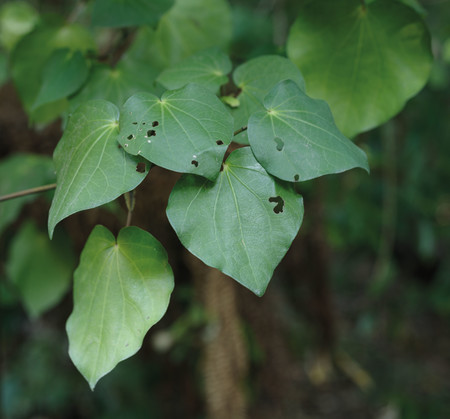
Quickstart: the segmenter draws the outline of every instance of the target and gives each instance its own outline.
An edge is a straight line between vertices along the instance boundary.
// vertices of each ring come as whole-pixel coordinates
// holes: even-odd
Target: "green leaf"
[[[194,54],[181,62],[165,70],[158,76],[157,81],[167,88],[171,90],[180,88],[191,82],[202,85],[213,93],[217,93],[221,85],[226,84],[228,80],[227,74],[231,71],[232,65],[230,60],[227,55],[217,48],[211,48]]]
[[[80,91],[70,99],[70,109],[73,111],[81,104],[90,100],[97,99],[103,99],[111,102],[121,107],[129,97],[138,92],[143,91],[154,93],[157,90],[155,84],[155,79],[158,74],[157,70],[134,59],[127,59],[123,58],[114,69],[105,65],[98,65],[93,68],[89,76],[87,81]]]
[[[157,23],[161,16],[173,6],[175,0],[153,0],[149,1],[135,0],[95,0],[93,5],[92,18],[93,25],[102,26],[118,27],[135,26]]]
[[[65,48],[54,51],[48,60],[43,70],[42,77],[42,84],[33,107],[35,109],[44,104],[52,102],[66,97],[75,92],[80,88],[87,78],[89,69],[87,61],[80,51],[72,51],[69,49]]]
[[[48,59],[54,51],[60,48],[67,48],[84,52],[88,50],[95,49],[95,44],[90,34],[84,27],[75,24],[67,26],[40,26],[22,38],[15,47],[11,55],[11,71],[12,77],[26,111],[31,115],[31,119],[37,122],[41,122],[39,115],[40,109],[38,109],[32,113],[30,113],[41,87],[42,72]],[[61,105],[51,110],[54,113],[43,113],[47,120],[58,116],[61,111]]]
[[[47,156],[30,154],[16,153],[5,159],[0,162],[0,196],[52,183],[56,181],[55,171],[52,159]],[[17,198],[0,203],[0,233],[8,225],[16,219],[23,205],[36,199],[39,195],[28,195],[23,197]]]
[[[291,29],[287,45],[288,56],[299,66],[305,78],[309,95],[326,100],[330,106],[338,127],[345,135],[350,137],[384,123],[402,109],[406,101],[413,96],[424,86],[430,73],[432,58],[430,46],[430,37],[422,19],[413,9],[397,1],[385,0],[378,0],[371,3],[364,9],[359,0],[325,1],[308,2],[301,10],[297,20]]]
[[[232,111],[235,123],[234,128],[237,130],[248,124],[249,117],[255,112],[264,109],[262,103],[264,98],[278,82],[289,79],[293,80],[303,91],[305,87],[303,78],[298,68],[291,61],[284,57],[275,55],[266,55],[250,60],[236,68],[233,74],[233,81],[240,90],[238,98],[241,105]],[[245,131],[233,140],[242,143],[248,143],[247,134]]]
[[[75,256],[72,250],[69,238],[61,232],[55,235],[54,241],[50,241],[46,233],[38,230],[32,222],[26,222],[15,236],[11,244],[9,257],[6,266],[6,271],[9,278],[16,286],[28,314],[33,318],[37,317],[57,304],[68,290],[75,265]]]
[[[118,110],[115,105],[105,101],[99,100],[86,103],[78,108],[69,120],[67,127],[54,152],[54,160],[57,173],[57,186],[50,210],[48,224],[50,238],[57,223],[73,213],[83,210],[96,207],[111,201],[124,193],[133,189],[142,182],[148,171],[148,164],[143,172],[137,167],[140,160],[133,158],[119,148],[116,140],[118,132]]]
[[[184,246],[208,265],[216,268],[233,278],[259,296],[263,295],[275,268],[284,256],[301,225],[303,214],[303,200],[289,185],[279,182],[266,173],[253,156],[249,146],[234,151],[227,160],[215,183],[190,175],[183,176],[175,186],[170,196],[167,211],[168,219]]]
[[[147,27],[141,30],[130,52],[129,56],[135,57],[155,66],[160,69],[173,65],[190,56],[194,53],[212,47],[226,47],[232,36],[232,23],[230,6],[226,0],[176,0],[175,4],[161,19],[155,32]]]
[[[231,141],[233,133],[233,122],[230,114],[223,103],[211,92],[196,84],[189,84],[183,88],[172,91],[166,91],[160,99],[154,95],[146,93],[139,93],[133,96],[125,103],[120,116],[120,134],[118,140],[128,153],[135,155],[139,154],[155,164],[174,171],[197,174],[212,179],[216,177],[219,171],[227,146]]]
[[[338,131],[334,123],[332,114],[326,102],[309,98],[293,81],[288,80],[280,83],[267,95],[264,101],[264,111],[254,113],[249,120],[248,133],[251,148],[260,164],[271,174],[287,181],[303,181],[327,174],[342,172],[358,166],[369,171],[366,154]]]
[[[128,227],[120,230],[117,242],[109,230],[102,226],[96,226],[92,232],[81,255],[80,263],[74,274],[74,309],[67,323],[67,331],[69,339],[69,352],[71,359],[93,389],[100,378],[107,374],[121,361],[131,356],[137,352],[147,331],[161,319],[168,307],[170,295],[174,287],[173,274],[167,260],[167,255],[161,244],[150,234],[136,227]]]
[[[11,51],[20,38],[32,30],[37,23],[39,19],[38,13],[36,11],[31,5],[23,1],[11,1],[3,4],[0,9],[0,43],[6,50]]]

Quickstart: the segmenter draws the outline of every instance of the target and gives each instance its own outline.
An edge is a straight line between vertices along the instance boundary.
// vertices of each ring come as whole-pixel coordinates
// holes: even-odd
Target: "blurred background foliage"
[[[450,103],[450,2],[445,0],[407,1],[421,13],[430,28],[435,61],[429,83],[396,117],[383,126],[358,136],[355,140],[368,154],[371,168],[370,177],[357,170],[299,185],[306,203],[305,220],[298,237],[262,299],[257,299],[239,286],[235,286],[240,332],[244,336],[246,375],[242,388],[248,418],[312,418],[442,419],[450,417]],[[69,360],[64,325],[72,307],[70,292],[56,307],[31,319],[20,302],[18,291],[8,278],[13,256],[10,247],[25,219],[33,219],[38,229],[45,231],[49,197],[42,196],[22,208],[19,218],[2,232],[0,240],[2,378],[1,383],[1,416],[7,418],[205,418],[205,371],[202,365],[205,347],[214,334],[214,322],[207,314],[186,255],[168,232],[156,224],[165,217],[159,214],[151,230],[169,250],[176,275],[176,285],[167,316],[147,334],[142,350],[103,379],[93,393]],[[229,52],[235,64],[268,52],[283,54],[286,34],[302,3],[294,0],[232,0],[233,36]],[[36,131],[29,128],[10,81],[0,88],[0,151],[2,158],[22,151],[50,156],[61,132],[59,122]],[[75,253],[79,252],[89,231],[97,220],[119,228],[125,212],[121,203],[73,217],[62,225],[72,238]],[[76,2],[31,2],[38,10],[68,14]],[[6,81],[6,55],[0,52],[0,81]],[[167,190],[173,180],[161,181],[156,173],[152,186]],[[135,215],[145,229],[145,215],[139,218],[139,207]],[[163,212],[164,202],[152,206]]]

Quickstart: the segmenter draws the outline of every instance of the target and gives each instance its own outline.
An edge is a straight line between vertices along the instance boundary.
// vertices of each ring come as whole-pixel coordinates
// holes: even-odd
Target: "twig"
[[[127,219],[126,223],[126,227],[129,227],[131,224],[132,216],[135,205],[135,200],[134,191],[131,191],[124,194],[125,201],[128,211]]]
[[[247,130],[247,126],[244,126],[234,132],[233,136],[235,136]]]
[[[56,183],[52,183],[54,184],[50,184],[32,188],[25,190],[20,191],[0,196],[0,202],[6,201],[12,199],[21,197],[37,193],[43,192],[57,188],[56,187]]]

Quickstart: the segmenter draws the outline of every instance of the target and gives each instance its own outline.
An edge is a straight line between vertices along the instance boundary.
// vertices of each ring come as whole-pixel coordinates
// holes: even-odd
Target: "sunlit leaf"
[[[87,78],[88,74],[88,65],[86,59],[80,51],[72,51],[69,49],[58,49],[52,53],[43,70],[42,77],[42,84],[33,107],[36,108],[44,104],[58,100],[68,96],[78,90]]]
[[[138,160],[130,156],[118,147],[116,140],[118,132],[118,121],[119,113],[116,106],[106,101],[97,100],[88,102],[77,109],[70,119],[63,136],[57,146],[54,153],[54,159],[57,175],[57,186],[50,211],[48,223],[50,238],[57,223],[73,213],[102,205],[135,188],[144,178],[149,170],[146,164],[141,170],[138,166]]]
[[[9,280],[16,285],[23,304],[29,315],[34,318],[56,305],[68,290],[75,265],[75,256],[71,248],[71,243],[68,237],[60,231],[55,235],[54,240],[50,241],[46,233],[38,230],[32,222],[25,223],[15,236],[11,244],[9,257],[6,265],[6,269]]]
[[[109,372],[121,361],[133,355],[138,351],[147,332],[165,313],[174,284],[172,271],[167,260],[167,254],[159,242],[150,234],[136,227],[128,227],[121,230],[117,239],[104,226],[96,226],[92,232],[81,255],[80,263],[74,275],[74,309],[66,324],[69,338],[69,352],[71,359],[93,389],[99,379]]]
[[[284,57],[275,55],[266,55],[250,60],[236,68],[233,74],[233,81],[240,90],[238,97],[240,105],[232,111],[235,123],[235,131],[248,124],[248,120],[252,113],[264,109],[262,103],[264,98],[275,85],[281,81],[289,79],[294,81],[304,91],[304,80],[298,68],[291,61]],[[244,130],[244,132],[235,137],[234,141],[244,143],[248,143],[247,134]]]
[[[219,90],[220,86],[228,82],[227,74],[231,71],[232,65],[230,60],[227,55],[217,48],[207,49],[196,53],[179,63],[165,70],[158,76],[157,80],[168,89],[175,89],[180,88],[191,82],[199,84],[216,94]]]
[[[233,130],[232,118],[225,106],[215,95],[203,87],[195,84],[189,84],[183,88],[172,91],[166,91],[160,100],[155,94],[139,93],[133,96],[127,101],[122,109],[120,119],[120,133],[118,140],[128,153],[142,156],[155,164],[174,171],[197,174],[212,179],[216,177],[219,171],[227,146],[231,141]]]
[[[332,114],[326,102],[309,98],[294,82],[288,80],[280,83],[267,95],[264,101],[265,110],[253,114],[249,120],[248,133],[251,148],[261,165],[271,174],[281,179],[289,181],[303,181],[327,174],[338,173],[357,167],[369,170],[366,154],[338,131],[334,123]]]
[[[6,158],[0,162],[0,196],[48,184],[54,183],[56,179],[55,171],[52,159],[50,157],[41,155],[17,153]],[[35,199],[40,195],[28,195],[0,203],[0,233],[10,223],[15,220],[21,209],[25,204]]]
[[[339,129],[346,135],[351,137],[385,122],[401,110],[407,100],[413,96],[424,86],[430,73],[432,58],[430,46],[430,37],[422,19],[414,10],[398,1],[386,0],[377,0],[364,7],[359,0],[325,0],[307,2],[300,12],[297,20],[291,29],[287,45],[288,56],[299,66],[306,80],[307,93],[314,97],[324,99],[329,103]]]
[[[259,296],[263,295],[275,269],[289,248],[301,225],[303,214],[303,200],[289,185],[276,180],[266,173],[253,156],[249,146],[233,152],[228,158],[217,180],[213,182],[190,175],[183,176],[171,193],[167,209],[168,219],[185,247],[204,262],[230,276]]]
[[[119,27],[134,26],[157,23],[161,15],[171,8],[175,0],[153,0],[149,1],[135,0],[95,0],[93,5],[92,20],[94,25],[103,26]]]

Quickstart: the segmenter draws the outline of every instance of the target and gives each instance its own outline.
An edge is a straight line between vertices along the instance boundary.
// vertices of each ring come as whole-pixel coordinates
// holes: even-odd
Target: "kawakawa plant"
[[[286,55],[264,55],[236,65],[225,52],[231,38],[231,8],[225,0],[164,0],[140,1],[96,0],[88,8],[74,11],[68,22],[39,15],[25,3],[13,2],[2,6],[2,20],[13,24],[2,29],[1,38],[14,83],[32,124],[45,123],[63,115],[65,128],[53,156],[57,183],[48,218],[48,234],[58,245],[46,244],[28,253],[53,267],[24,271],[18,268],[25,247],[43,238],[35,226],[26,224],[13,241],[6,272],[17,285],[30,314],[37,315],[59,300],[69,283],[74,259],[63,249],[67,240],[56,230],[59,222],[72,214],[108,203],[125,194],[131,215],[134,189],[145,179],[154,164],[184,174],[171,192],[166,216],[184,246],[207,265],[218,269],[259,296],[263,296],[273,273],[299,231],[303,216],[303,201],[298,192],[303,181],[356,168],[369,169],[366,154],[348,138],[385,122],[425,85],[431,65],[429,38],[425,25],[416,11],[399,1],[322,0],[305,3],[288,34]],[[128,224],[115,236],[101,224],[93,228],[74,274],[74,309],[67,322],[70,357],[93,389],[99,379],[139,349],[145,334],[165,313],[175,281],[163,246],[148,232]],[[0,174],[9,173],[2,193],[53,181],[52,161],[42,156],[14,155],[2,162]],[[2,204],[1,229],[13,220],[28,197]],[[35,293],[41,269],[52,269],[39,284],[46,292]],[[232,141],[243,145],[225,157]],[[92,19],[92,27],[77,23]],[[97,28],[106,26],[116,28],[102,31]]]

